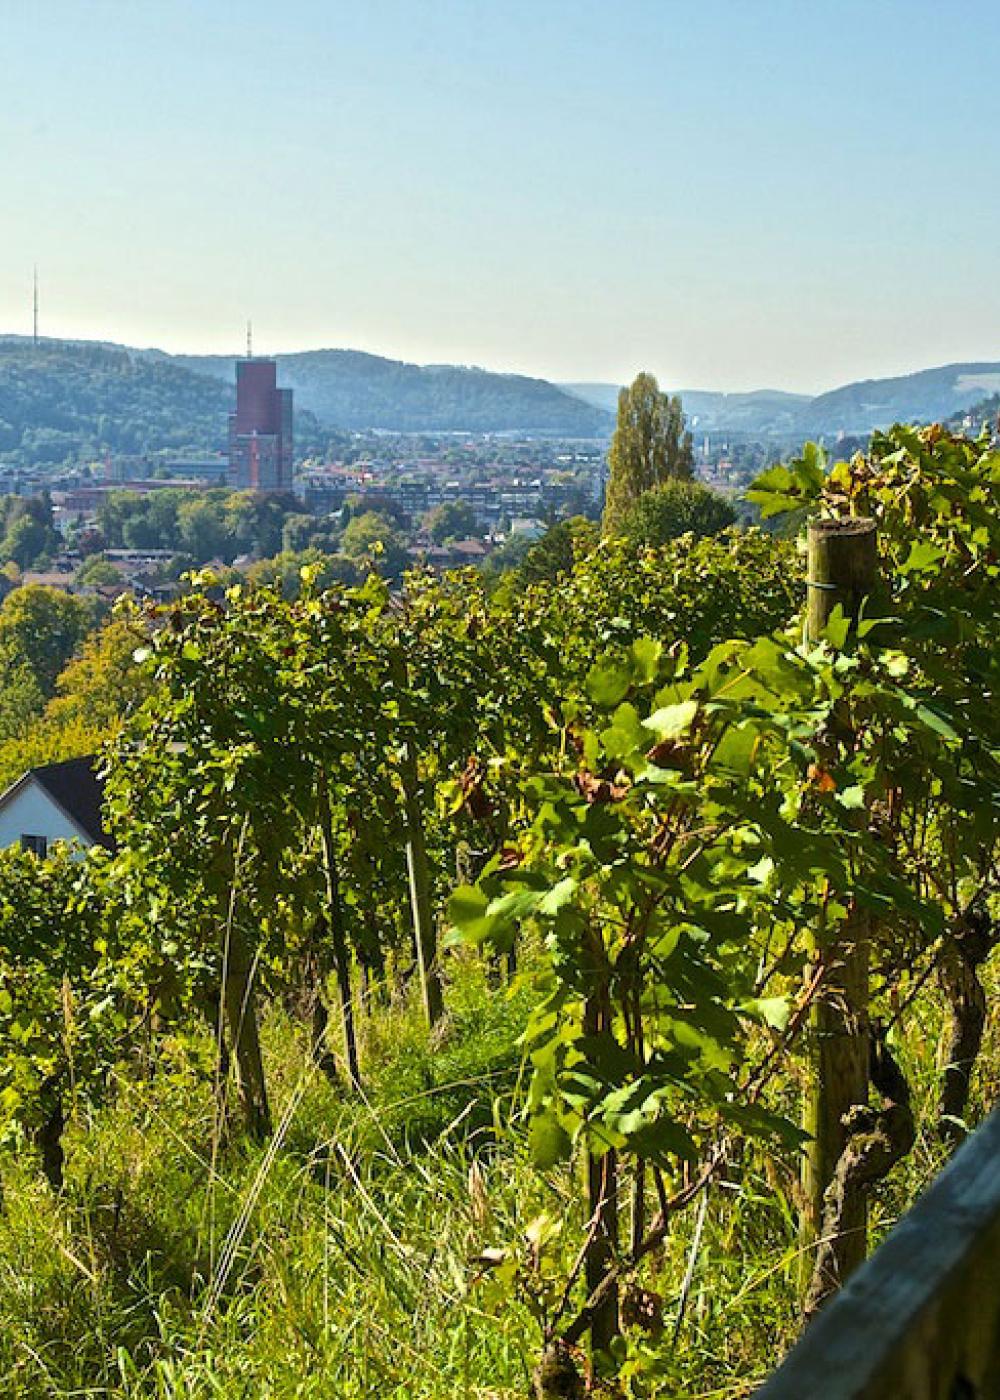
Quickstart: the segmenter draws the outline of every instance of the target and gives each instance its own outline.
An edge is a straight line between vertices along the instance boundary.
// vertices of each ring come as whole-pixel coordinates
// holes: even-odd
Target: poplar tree
[[[687,432],[680,398],[661,392],[654,376],[644,372],[638,375],[630,387],[622,389],[619,396],[617,422],[609,452],[609,477],[603,523],[604,534],[618,533],[625,515],[643,494],[670,479],[690,480],[694,472],[691,434]]]

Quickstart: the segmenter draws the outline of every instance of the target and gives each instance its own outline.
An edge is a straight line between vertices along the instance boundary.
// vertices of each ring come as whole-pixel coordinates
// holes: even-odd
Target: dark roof
[[[104,787],[103,780],[97,776],[95,757],[90,756],[32,768],[0,798],[5,800],[33,778],[92,842],[107,846],[112,844],[103,826],[101,813]]]

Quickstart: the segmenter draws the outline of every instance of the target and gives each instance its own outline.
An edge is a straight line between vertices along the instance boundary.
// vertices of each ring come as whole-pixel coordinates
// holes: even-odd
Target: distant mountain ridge
[[[726,394],[707,391],[671,390],[680,394],[689,423],[696,433],[735,432],[782,438],[867,434],[898,421],[930,422],[952,418],[1000,389],[1000,362],[962,362],[889,378],[857,381],[813,397],[770,390]],[[596,406],[608,409],[617,402],[618,386],[607,384],[563,384],[564,388]]]
[[[43,460],[61,460],[77,441],[81,451],[93,451],[102,443],[117,451],[153,451],[160,447],[218,447],[225,444],[227,414],[234,392],[234,356],[171,355],[156,349],[138,349],[106,342],[42,340],[36,348],[30,337],[0,336],[0,454],[23,447],[31,458],[38,433]],[[614,422],[608,414],[542,379],[454,366],[419,366],[351,350],[320,350],[278,356],[280,383],[295,390],[296,417],[327,429],[450,432],[508,432],[591,438],[607,436]],[[59,403],[59,375],[66,381],[65,402]]]
[[[224,444],[231,395],[218,383],[168,360],[150,359],[126,349],[93,342],[69,344],[44,339],[35,347],[29,338],[0,337],[0,462],[19,467],[45,467],[95,459],[107,452],[129,455],[171,450],[179,452],[215,450]]]
[[[846,432],[862,432],[898,421],[943,421],[1000,389],[1000,362],[966,362],[926,370],[893,378],[853,383],[814,398],[806,409],[803,422],[811,431],[818,432],[841,428]]]
[[[327,427],[415,431],[527,432],[586,438],[605,436],[613,425],[610,414],[544,379],[450,365],[418,365],[352,350],[330,349],[277,355],[280,383],[294,390],[297,402]],[[177,355],[165,358],[194,372],[230,382],[233,375],[233,357]]]
[[[725,393],[716,391],[670,389],[670,393],[679,393],[689,425],[700,432],[734,431],[761,432],[793,431],[800,410],[811,402],[810,396],[769,389],[744,392]],[[613,413],[617,410],[619,386],[601,383],[570,383],[560,386],[586,401]]]
[[[43,340],[35,347],[29,337],[0,336],[0,463],[23,467],[93,460],[108,451],[117,454],[220,450],[225,445],[227,413],[233,401],[234,357],[182,355],[99,342]],[[613,427],[619,386],[607,384],[556,385],[543,379],[447,365],[419,366],[357,351],[320,349],[278,356],[280,382],[294,389],[299,442],[322,451],[329,433],[340,429],[445,432],[501,432],[606,439]],[[695,435],[734,433],[793,445],[809,437],[865,434],[896,421],[950,420],[1000,391],[1000,362],[963,362],[887,379],[859,381],[814,397],[769,390],[730,394],[681,390],[685,410]]]

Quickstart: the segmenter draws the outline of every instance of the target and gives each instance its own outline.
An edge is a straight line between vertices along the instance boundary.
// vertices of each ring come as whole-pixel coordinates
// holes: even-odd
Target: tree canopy
[[[0,606],[0,652],[26,667],[43,695],[49,697],[54,693],[56,678],[80,644],[94,621],[92,605],[60,590],[39,585],[28,585],[12,591]]]
[[[454,502],[444,502],[428,513],[424,521],[434,543],[439,545],[451,540],[466,538],[475,532],[477,524],[475,513],[470,505],[462,499]]]
[[[687,431],[680,398],[661,392],[654,376],[645,372],[639,374],[630,387],[620,390],[617,423],[609,451],[609,475],[603,525],[606,535],[619,531],[625,513],[643,493],[661,485],[670,478],[689,479],[693,473],[693,455],[691,437]]]
[[[637,544],[656,547],[689,532],[699,536],[713,535],[736,523],[736,511],[726,498],[699,482],[683,479],[669,479],[660,485],[642,494],[623,514],[620,524],[620,533]]]

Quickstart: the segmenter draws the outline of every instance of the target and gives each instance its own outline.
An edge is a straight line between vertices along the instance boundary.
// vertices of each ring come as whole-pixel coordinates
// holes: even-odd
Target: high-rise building
[[[237,410],[229,416],[229,478],[234,487],[265,492],[292,491],[293,484],[292,390],[277,388],[277,366],[275,360],[250,357],[236,361]]]

